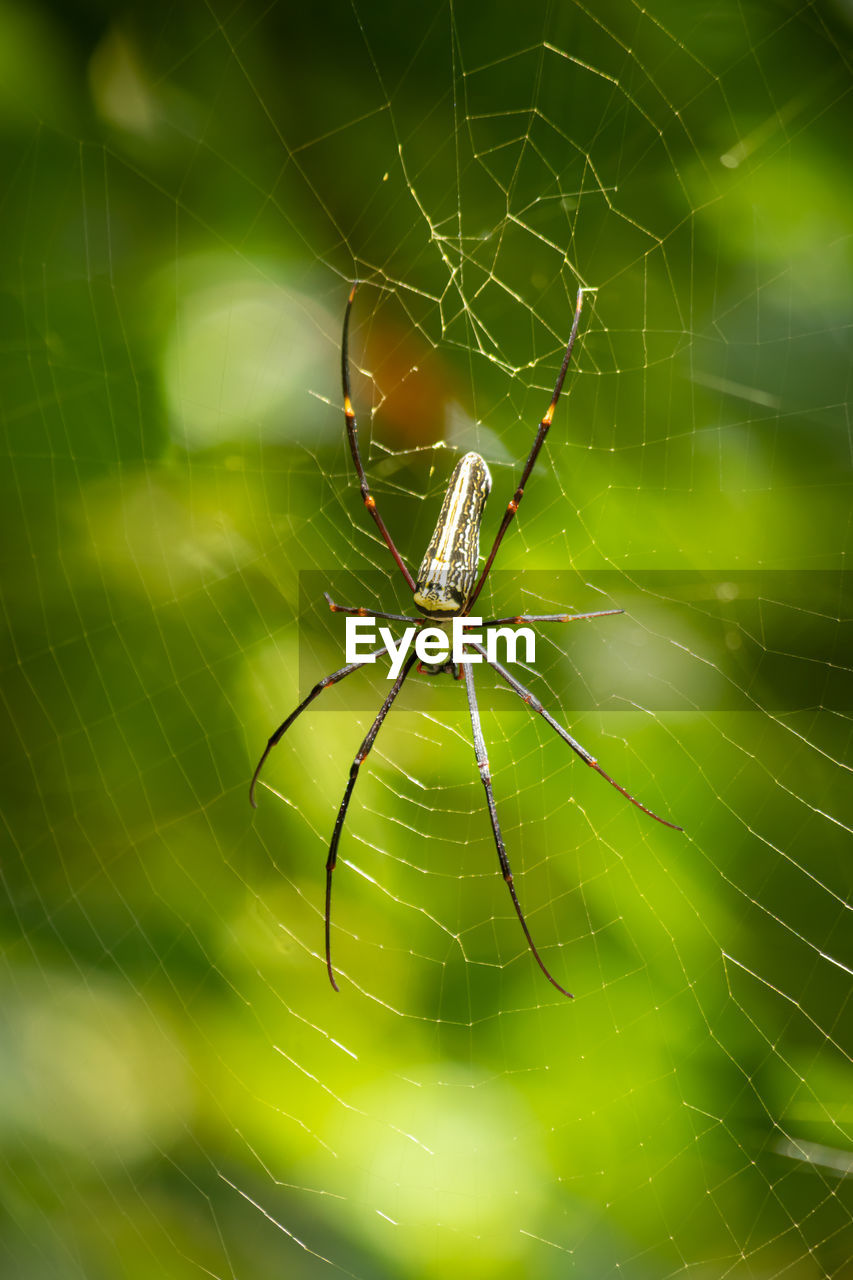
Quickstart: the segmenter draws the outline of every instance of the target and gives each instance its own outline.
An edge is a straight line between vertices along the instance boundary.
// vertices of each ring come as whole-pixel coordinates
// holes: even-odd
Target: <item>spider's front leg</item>
[[[534,943],[521,908],[514,886],[513,877],[500,828],[492,786],[488,758],[482,732],[474,682],[473,666],[466,662],[463,666],[470,713],[475,754],[486,796],[488,810],[502,873],[509,890],[513,904],[530,948],[538,965],[550,983],[571,1000],[572,995],[554,979],[542,960]]]
[[[377,508],[376,500],[371,493],[361,458],[358,440],[358,427],[351,396],[348,346],[350,313],[359,282],[355,282],[349,295],[344,318],[341,348],[341,371],[343,400],[348,440],[353,461],[360,485],[362,499],[400,570],[410,590],[414,592],[415,583],[396,546]]]
[[[526,486],[552,422],[569,366],[578,331],[585,289],[581,286],[577,293],[573,322],[568,343],[549,406],[539,424],[535,439],[513,497],[508,503],[500,526],[484,566],[467,602],[465,612],[469,614],[484,585],[504,535],[515,516],[523,497]]]

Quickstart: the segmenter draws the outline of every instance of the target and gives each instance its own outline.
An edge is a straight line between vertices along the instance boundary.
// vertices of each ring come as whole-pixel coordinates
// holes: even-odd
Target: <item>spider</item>
[[[472,451],[460,459],[451,476],[435,530],[415,580],[386,528],[368,484],[360,454],[356,419],[351,400],[348,348],[350,314],[358,285],[354,282],[345,309],[341,349],[341,376],[347,435],[363,501],[406,582],[420,616],[412,617],[337,604],[326,594],[331,611],[425,625],[469,615],[484,586],[501,543],[519,507],[526,486],[553,419],[578,333],[584,290],[578,290],[570,335],[551,401],[541,421],[519,483],[506,508],[486,562],[478,577],[480,523],[492,480],[484,459]],[[482,782],[501,871],[532,955],[547,980],[568,999],[573,996],[552,976],[537,950],[518,899],[499,822],[475,690],[473,666],[466,662],[463,667],[476,761]],[[413,650],[401,669],[355,756],[332,834],[327,860],[324,919],[326,968],[333,990],[339,990],[331,960],[331,890],[339,843],[352,793],[361,767],[417,656]],[[482,646],[466,636],[466,648],[475,651],[520,698],[541,717],[578,756],[638,808],[663,825],[679,831],[683,829],[654,813],[605,772],[595,758],[552,717],[539,700],[498,661],[490,659]],[[256,808],[255,787],[269,753],[301,713],[323,691],[386,652],[383,647],[360,660],[351,662],[320,680],[270,737],[251,779],[249,801]],[[576,621],[621,614],[621,608],[580,614],[521,615],[483,621],[484,628],[510,624]],[[418,665],[420,672],[431,676],[446,673],[463,678],[454,661]]]

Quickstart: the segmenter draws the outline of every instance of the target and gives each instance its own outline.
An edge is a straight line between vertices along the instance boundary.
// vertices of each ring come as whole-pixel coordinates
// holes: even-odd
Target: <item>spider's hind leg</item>
[[[684,830],[681,826],[660,816],[638,800],[632,794],[605,771],[594,757],[565,729],[556,720],[544,707],[541,702],[504,667],[497,661],[489,657],[485,649],[473,641],[469,641],[473,649],[478,652],[488,664],[532,710],[542,717],[545,721],[576,754],[635,806],[662,825],[678,831]]]
[[[411,669],[416,655],[412,652],[391,688],[358,751],[351,766],[349,778],[335,823],[326,864],[325,923],[325,951],[327,971],[331,984],[335,991],[339,990],[334,974],[331,958],[331,905],[332,877],[336,866],[338,846],[350,800],[361,765],[369,753],[385,718]]]
[[[471,664],[464,664],[464,670],[476,759],[485,791],[488,810],[502,873],[510,893],[512,901],[531,951],[537,963],[549,982],[565,996],[571,999],[573,995],[562,987],[550,973],[541,958],[531,936],[515,890],[512,873],[499,824],[489,768],[488,758],[482,732]]]
[[[306,708],[323,690],[337,683],[363,666],[376,660],[385,650],[384,646],[368,656],[348,664],[325,677],[315,685],[306,697],[282,723],[269,739],[252,777],[249,790],[249,799],[253,808],[257,808],[255,797],[255,789],[263,766],[269,754],[278,743],[291,725]]]

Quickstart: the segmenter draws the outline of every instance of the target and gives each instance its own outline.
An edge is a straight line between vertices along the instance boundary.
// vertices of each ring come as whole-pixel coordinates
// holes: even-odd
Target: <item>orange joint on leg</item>
[[[376,502],[372,495],[369,494],[365,496],[364,501],[365,505],[368,509],[373,510],[376,506]]]
[[[507,510],[514,513],[518,510],[518,503],[513,499],[508,503]]]
[[[555,404],[552,402],[545,414],[542,420],[542,425],[550,425],[552,421],[553,415],[555,408]]]
[[[346,417],[354,417],[354,410],[349,395],[345,395],[344,400],[344,409]]]

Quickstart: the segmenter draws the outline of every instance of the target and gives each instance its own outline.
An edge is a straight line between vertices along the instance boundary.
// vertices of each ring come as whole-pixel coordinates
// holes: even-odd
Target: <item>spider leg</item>
[[[468,601],[465,612],[470,613],[472,606],[480,594],[506,530],[512,521],[521,502],[525,487],[551,424],[555,409],[560,396],[577,336],[584,292],[584,288],[578,288],[573,323],[566,351],[549,406],[539,425],[538,431],[523,471],[521,479],[513,497],[508,504],[496,537],[481,574]]]
[[[482,782],[484,786],[489,814],[502,873],[509,890],[513,904],[530,948],[537,963],[547,979],[564,995],[571,999],[572,995],[553,978],[541,958],[534,943],[521,908],[514,886],[512,873],[500,828],[492,786],[487,754],[483,736],[475,690],[473,670],[471,663],[463,663],[470,714],[475,753]]]
[[[540,701],[523,685],[512,676],[499,662],[489,659],[484,648],[468,639],[466,643],[473,649],[481,654],[483,658],[530,708],[542,717],[585,763],[597,771],[609,783],[633,804],[661,824],[678,831],[683,831],[682,827],[659,816],[640,802],[606,772],[582,745],[567,732],[545,709]]]
[[[378,511],[375,499],[370,492],[360,455],[357,423],[351,400],[348,349],[348,338],[350,313],[358,282],[354,282],[350,293],[346,308],[343,326],[341,357],[342,384],[346,425],[350,448],[360,485],[363,502],[369,511],[403,575],[410,590],[415,591],[415,582],[400,555]]]
[[[328,592],[324,592],[324,596],[331,611],[352,616],[371,617],[386,619],[405,622],[422,624],[425,620],[420,616],[410,616],[376,611],[363,607],[344,606],[334,602]]]
[[[252,807],[257,808],[254,793],[257,781],[267,757],[302,711],[326,688],[340,681],[367,663],[385,653],[386,649],[382,647],[366,658],[346,665],[318,682],[306,697],[277,729],[269,739],[252,777],[249,790],[249,797]]]
[[[580,620],[585,620],[625,613],[624,609],[614,609],[573,615],[565,614],[537,615],[517,615],[510,617],[491,619],[483,622],[483,627],[490,627],[507,624],[517,624],[531,622],[554,622],[567,623]]]
[[[338,845],[350,800],[361,765],[370,751],[381,726],[416,659],[416,655],[413,650],[391,688],[354,759],[344,794],[335,823],[326,864],[325,929],[325,948],[327,971],[334,991],[339,991],[332,968],[330,931],[332,876],[336,865]]]

